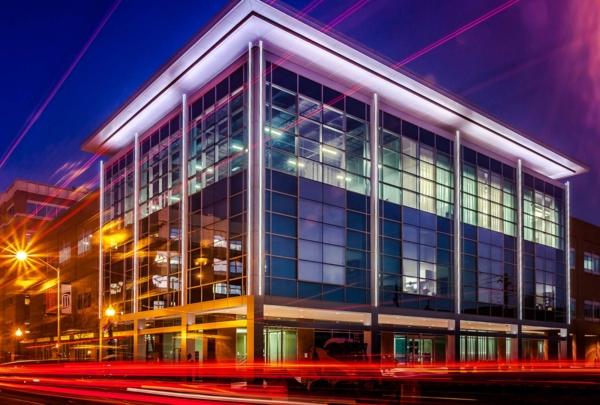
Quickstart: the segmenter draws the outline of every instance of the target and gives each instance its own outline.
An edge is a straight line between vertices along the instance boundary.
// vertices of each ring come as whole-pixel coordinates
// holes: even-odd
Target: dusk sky
[[[406,64],[405,69],[466,101],[480,110],[590,167],[590,173],[573,178],[573,215],[600,225],[600,152],[600,2],[595,0],[556,1],[552,0],[288,0],[287,5],[299,10],[309,7],[309,17],[323,24],[335,24],[335,31],[393,63],[403,60],[504,4],[511,6]],[[81,142],[107,119],[116,109],[217,14],[227,1],[160,0],[90,1],[3,1],[0,17],[0,87],[3,93],[0,99],[0,191],[17,178],[56,183],[89,160],[92,156],[80,151]],[[89,170],[74,181],[73,186],[94,179],[98,164],[93,161]],[[27,132],[22,130],[37,112],[38,118]],[[11,147],[20,134],[23,138],[12,151]]]

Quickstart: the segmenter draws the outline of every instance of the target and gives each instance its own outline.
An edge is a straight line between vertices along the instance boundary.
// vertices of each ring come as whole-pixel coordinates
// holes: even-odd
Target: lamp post
[[[46,261],[42,259],[37,259],[56,272],[57,294],[57,342],[56,346],[57,350],[57,355],[59,358],[62,356],[61,349],[61,308],[62,304],[61,299],[61,284],[60,269],[50,264]],[[15,253],[15,259],[20,262],[28,262],[29,256],[27,252],[23,250],[20,250]]]
[[[111,345],[114,343],[115,347],[117,342],[113,342],[113,321],[112,323],[113,318],[116,314],[116,311],[112,305],[109,305],[105,310],[104,314],[108,319],[107,327],[108,339],[108,345],[109,349],[107,351],[107,358],[112,359],[113,354],[116,357],[116,346],[113,352],[113,349],[111,349]]]

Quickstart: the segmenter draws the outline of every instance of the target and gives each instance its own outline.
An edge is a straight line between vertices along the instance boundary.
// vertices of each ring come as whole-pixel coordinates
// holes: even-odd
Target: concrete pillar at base
[[[260,296],[248,296],[247,311],[247,362],[259,362],[261,363],[265,361],[264,346],[264,299]]]
[[[139,328],[140,320],[133,320],[133,359],[137,361],[146,360],[145,335],[139,333]]]
[[[376,311],[372,311],[371,316],[371,324],[370,331],[365,331],[365,343],[367,343],[367,353],[369,357],[370,361],[374,361],[381,362],[382,357],[381,331],[378,322],[378,315]],[[369,341],[366,341],[368,337]]]
[[[460,320],[455,320],[454,323],[453,345],[454,349],[454,362],[456,362],[460,361],[461,357],[460,336],[460,331],[461,327],[460,324]]]
[[[394,361],[394,333],[390,332],[380,333],[380,346],[381,360],[385,363],[389,363]]]
[[[522,326],[520,323],[517,328],[517,360],[521,361],[522,359],[523,361],[524,352],[523,347],[524,345],[522,333]]]
[[[187,326],[193,324],[195,320],[194,314],[183,314],[181,321],[181,330],[180,334],[181,338],[181,361],[195,360],[195,338],[191,337],[187,330]]]

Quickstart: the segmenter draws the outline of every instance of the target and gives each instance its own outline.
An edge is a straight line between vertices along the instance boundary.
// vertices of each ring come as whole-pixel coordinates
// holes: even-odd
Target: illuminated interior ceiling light
[[[337,150],[331,149],[324,146],[321,146],[321,148],[322,152],[327,153],[332,155],[336,155],[338,154]]]
[[[171,196],[170,195],[170,199],[176,201],[180,201],[180,197],[175,195]]]
[[[265,128],[264,132],[271,135],[272,136],[279,136],[283,135],[283,133],[282,131],[275,128]]]
[[[214,173],[214,169],[213,167],[209,167],[206,171],[209,173]]]
[[[349,182],[351,181],[351,177],[349,177],[341,175],[337,175],[336,178],[342,180],[346,180],[344,181]]]
[[[199,171],[203,170],[203,169],[202,165],[195,165],[196,170]]]
[[[294,166],[303,167],[306,165],[302,162],[297,162],[293,159],[289,159],[287,163]]]
[[[239,170],[239,167],[237,166],[233,168],[232,167],[232,172],[236,172],[235,171]]]
[[[233,144],[232,143],[231,148],[238,151],[242,151],[244,149],[243,146],[242,146],[238,144]]]

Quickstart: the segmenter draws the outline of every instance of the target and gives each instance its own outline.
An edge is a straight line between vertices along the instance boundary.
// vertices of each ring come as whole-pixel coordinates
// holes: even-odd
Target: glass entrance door
[[[434,361],[433,346],[433,338],[428,337],[424,337],[420,335],[394,335],[394,358],[396,362],[404,364],[430,364]]]
[[[264,331],[265,341],[266,362],[278,362],[297,361],[297,331],[293,329],[269,328]]]

